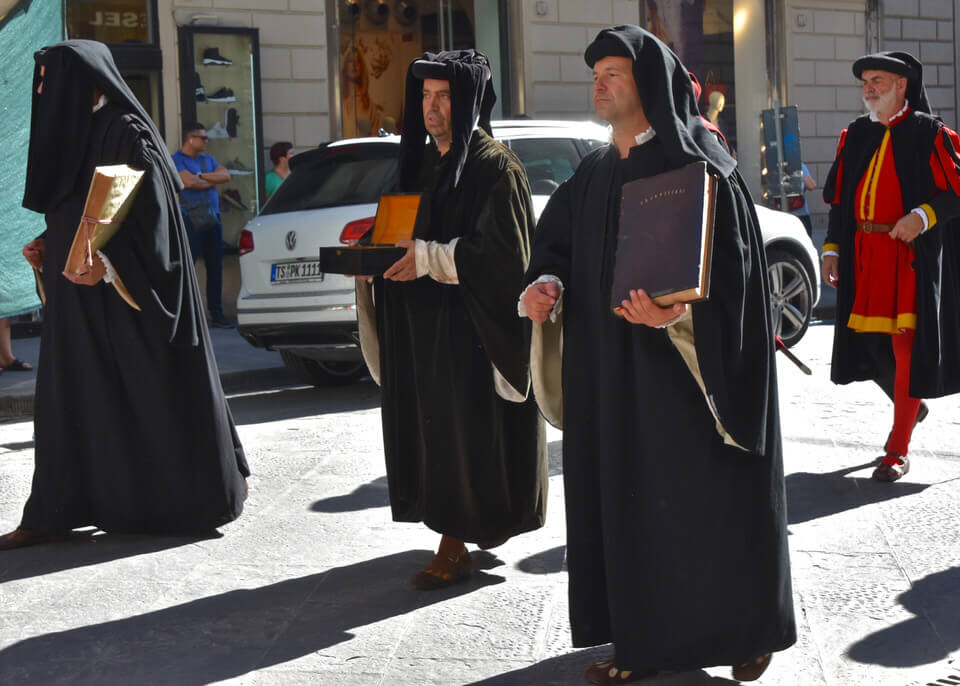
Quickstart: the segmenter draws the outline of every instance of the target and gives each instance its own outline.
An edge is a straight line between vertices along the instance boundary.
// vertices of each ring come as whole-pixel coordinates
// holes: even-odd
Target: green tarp
[[[63,12],[61,0],[34,0],[18,3],[0,22],[0,160],[0,280],[0,317],[12,316],[35,310],[40,306],[32,270],[21,254],[22,246],[44,230],[43,216],[21,207],[30,130],[31,96],[34,51],[63,39]]]

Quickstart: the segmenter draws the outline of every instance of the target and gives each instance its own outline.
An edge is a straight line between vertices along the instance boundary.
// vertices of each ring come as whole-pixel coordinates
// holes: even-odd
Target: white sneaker
[[[218,121],[211,128],[207,129],[207,136],[212,139],[216,138],[225,139],[230,137],[225,127]]]

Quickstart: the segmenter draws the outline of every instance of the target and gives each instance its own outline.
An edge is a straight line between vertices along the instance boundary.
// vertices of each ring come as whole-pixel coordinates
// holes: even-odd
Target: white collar
[[[903,108],[889,118],[888,122],[894,122],[904,114],[909,107],[909,101],[905,100]],[[879,122],[877,115],[871,110],[869,113],[869,117],[871,122]]]
[[[655,137],[656,133],[652,126],[649,126],[646,130],[639,134],[635,136],[635,140],[637,145],[641,145],[649,141]]]
[[[99,99],[97,103],[93,107],[93,112],[95,113],[104,107],[109,101],[105,94],[101,94]]]

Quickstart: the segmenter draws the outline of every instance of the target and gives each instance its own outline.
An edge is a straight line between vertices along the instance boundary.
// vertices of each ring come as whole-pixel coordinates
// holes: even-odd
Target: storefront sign
[[[150,18],[152,10],[150,0],[66,0],[68,37],[98,40],[105,43],[130,43],[153,44],[152,29]]]

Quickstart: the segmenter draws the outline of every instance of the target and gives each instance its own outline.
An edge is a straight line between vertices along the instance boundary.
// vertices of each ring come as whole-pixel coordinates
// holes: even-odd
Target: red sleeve
[[[930,164],[936,186],[939,190],[944,191],[948,190],[948,185],[955,195],[960,196],[960,158],[958,158],[957,151],[960,147],[960,136],[954,131],[944,126],[934,141],[934,148],[931,154]]]

